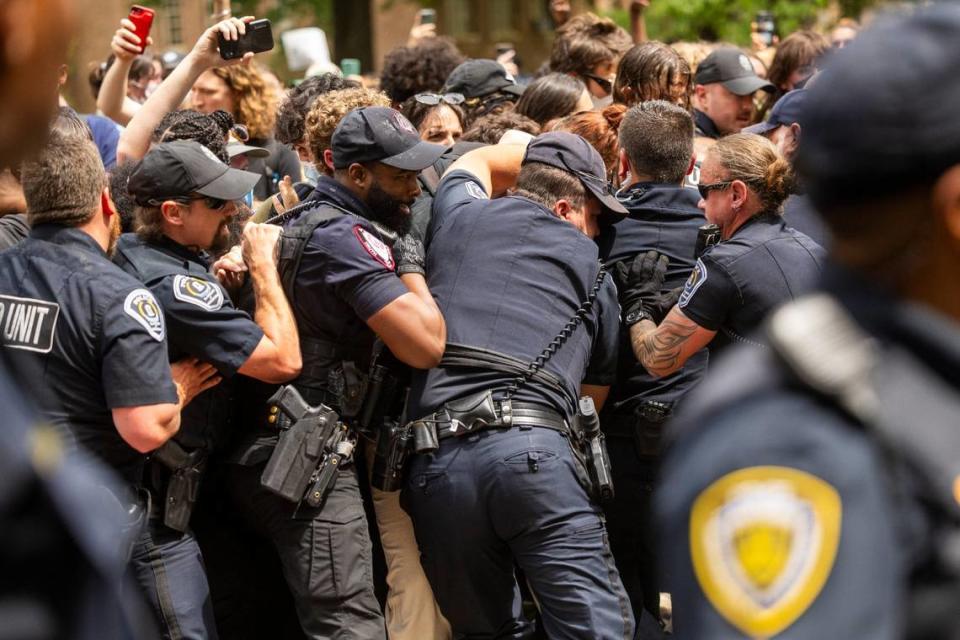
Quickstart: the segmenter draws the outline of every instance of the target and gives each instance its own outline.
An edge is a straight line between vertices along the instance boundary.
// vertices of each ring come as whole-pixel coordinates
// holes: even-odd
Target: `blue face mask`
[[[311,162],[302,162],[303,173],[306,181],[315,187],[321,174],[317,169],[315,164]]]
[[[254,196],[253,189],[243,196],[243,201],[248,207],[253,208]]]

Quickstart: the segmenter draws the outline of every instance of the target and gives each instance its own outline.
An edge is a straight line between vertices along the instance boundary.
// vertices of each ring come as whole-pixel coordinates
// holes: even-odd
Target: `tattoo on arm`
[[[678,321],[669,316],[658,326],[646,319],[630,328],[631,344],[636,357],[650,373],[659,376],[668,375],[681,367],[686,359],[682,354],[684,344],[696,331],[698,327],[695,323]]]

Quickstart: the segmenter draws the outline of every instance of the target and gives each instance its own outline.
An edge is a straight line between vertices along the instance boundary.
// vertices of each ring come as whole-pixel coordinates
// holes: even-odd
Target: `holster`
[[[603,429],[607,436],[628,437],[633,440],[637,455],[642,458],[659,458],[662,450],[662,440],[664,424],[672,417],[672,404],[655,401],[643,401],[635,407],[632,413],[618,413],[604,416]]]
[[[330,370],[328,376],[328,388],[339,400],[340,415],[343,419],[348,420],[359,416],[363,407],[369,381],[368,375],[360,370],[353,361],[342,361],[340,365]]]
[[[207,455],[205,449],[198,449],[188,452],[182,448],[174,440],[169,440],[152,455],[171,472],[167,481],[163,512],[164,525],[177,531],[184,532],[188,530],[193,508],[196,502],[200,484],[207,460]]]

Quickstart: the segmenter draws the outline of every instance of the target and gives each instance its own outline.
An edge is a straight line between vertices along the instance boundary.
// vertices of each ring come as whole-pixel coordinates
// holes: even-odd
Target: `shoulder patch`
[[[842,509],[840,496],[832,486],[816,476],[792,468],[773,466],[761,466],[737,470],[718,479],[698,496],[692,507],[690,522],[690,547],[696,579],[710,603],[728,622],[749,636],[767,638],[777,635],[796,621],[816,600],[832,570],[839,542]]]
[[[177,300],[197,306],[208,311],[217,311],[223,306],[224,298],[221,288],[215,284],[201,278],[182,275],[175,275],[173,285],[173,295]]]
[[[708,273],[702,259],[698,259],[694,268],[685,284],[677,305],[682,309],[687,305],[689,301],[699,288],[707,279]]]
[[[391,248],[379,238],[359,224],[354,226],[353,231],[361,245],[372,257],[389,270],[395,270],[395,263]]]
[[[165,334],[165,325],[162,311],[151,292],[145,289],[135,289],[128,294],[124,302],[124,312],[145,328],[151,337],[159,342],[163,341]]]
[[[467,181],[465,185],[466,190],[469,195],[476,199],[489,199],[488,195],[480,185],[471,181]]]
[[[0,344],[6,347],[48,354],[52,349],[54,335],[60,308],[58,304],[41,300],[4,295],[0,295]]]

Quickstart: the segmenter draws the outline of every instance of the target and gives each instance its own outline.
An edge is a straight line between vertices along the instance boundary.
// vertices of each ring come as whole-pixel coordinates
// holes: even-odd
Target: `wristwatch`
[[[630,327],[638,323],[643,320],[648,320],[653,321],[653,317],[641,308],[631,311],[624,316],[623,320],[624,326]]]

